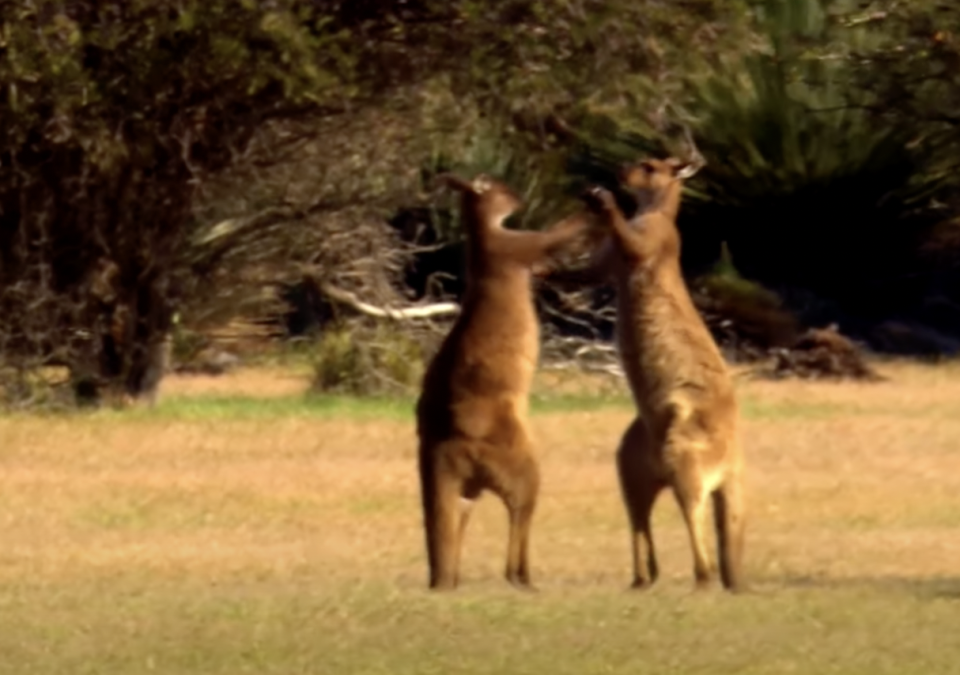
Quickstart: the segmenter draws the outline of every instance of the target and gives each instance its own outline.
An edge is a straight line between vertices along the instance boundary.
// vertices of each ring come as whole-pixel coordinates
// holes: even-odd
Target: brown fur
[[[713,502],[722,584],[729,590],[741,589],[744,512],[741,478],[743,461],[737,431],[738,409],[732,382],[721,354],[692,301],[679,267],[680,239],[675,223],[686,166],[675,159],[645,161],[623,170],[620,181],[638,197],[640,210],[628,224],[610,193],[597,187],[588,196],[593,208],[610,228],[610,235],[597,250],[591,267],[571,277],[583,280],[609,278],[616,284],[618,297],[617,346],[639,413],[623,436],[616,459],[623,496],[632,527],[634,587],[646,587],[655,581],[658,572],[651,531],[651,513],[656,497],[665,486],[673,490],[688,528],[694,557],[694,572],[697,588],[710,584],[714,569],[708,549],[706,520],[709,500]]]
[[[487,489],[501,497],[509,513],[509,539],[506,568],[506,580],[517,586],[531,588],[528,555],[529,534],[540,483],[539,467],[527,425],[528,393],[539,354],[539,327],[532,298],[531,270],[556,249],[576,237],[590,221],[584,215],[571,217],[542,233],[505,230],[501,223],[523,204],[504,184],[482,175],[470,182],[447,176],[447,182],[462,192],[462,210],[467,239],[467,285],[460,316],[427,370],[417,408],[421,488],[431,589],[453,589],[458,583],[460,553],[471,502]]]

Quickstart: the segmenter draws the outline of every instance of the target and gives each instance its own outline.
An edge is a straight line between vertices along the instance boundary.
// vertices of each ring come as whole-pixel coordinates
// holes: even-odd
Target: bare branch
[[[336,287],[326,282],[321,282],[320,287],[323,292],[332,299],[347,305],[364,314],[375,317],[402,320],[434,317],[459,313],[461,306],[452,302],[436,303],[428,305],[409,307],[401,309],[383,308],[363,302],[353,293]]]

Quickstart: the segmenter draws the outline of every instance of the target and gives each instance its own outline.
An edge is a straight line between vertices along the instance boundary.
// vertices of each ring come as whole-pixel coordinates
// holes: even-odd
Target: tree
[[[919,0],[908,3],[875,0],[863,4],[854,11],[838,11],[835,15],[835,53],[846,57],[853,67],[859,89],[869,95],[863,102],[869,109],[879,114],[904,119],[918,119],[952,130],[955,139],[960,130],[960,115],[956,112],[960,104],[960,5],[940,0]],[[869,36],[869,40],[852,40],[851,35]]]
[[[276,130],[331,119],[352,119],[358,110],[416,109],[431,92],[442,91],[453,106],[447,117],[454,126],[463,122],[462,110],[540,120],[557,109],[609,105],[624,93],[627,73],[649,72],[664,83],[671,55],[694,54],[684,44],[706,45],[718,42],[741,4],[712,0],[686,0],[670,10],[654,0],[639,2],[511,0],[499,4],[466,0],[409,0],[394,2],[318,0],[0,0],[0,350],[7,397],[30,393],[32,377],[46,364],[66,365],[76,386],[108,386],[135,397],[151,393],[159,377],[163,341],[177,306],[192,288],[190,245],[206,224],[197,212],[199,192],[243,157],[252,141],[267,130],[279,145],[291,139]]]
[[[146,0],[107,2],[38,2],[6,0],[0,10],[0,111],[0,331],[5,359],[22,373],[41,363],[59,362],[68,366],[75,381],[94,379],[117,386],[133,397],[150,392],[157,382],[161,343],[170,325],[178,281],[173,266],[191,224],[192,199],[198,185],[231,162],[231,157],[267,119],[296,116],[305,110],[343,104],[345,78],[343,40],[308,3],[274,2],[269,10],[249,1],[169,2]]]

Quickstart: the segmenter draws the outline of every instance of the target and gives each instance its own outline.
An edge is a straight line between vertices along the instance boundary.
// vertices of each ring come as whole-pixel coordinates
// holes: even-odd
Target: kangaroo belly
[[[461,319],[451,332],[428,371],[417,411],[419,428],[430,435],[445,438],[456,436],[477,440],[499,440],[507,442],[526,428],[521,422],[527,413],[529,391],[539,355],[539,328],[531,301],[521,302],[514,296],[511,303],[495,302],[496,297],[481,297],[466,305]]]

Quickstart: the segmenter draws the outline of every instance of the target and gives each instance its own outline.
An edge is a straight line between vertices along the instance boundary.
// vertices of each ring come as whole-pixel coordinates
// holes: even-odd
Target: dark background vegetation
[[[430,178],[437,170],[486,171],[505,178],[527,199],[517,227],[539,227],[575,207],[575,196],[589,180],[611,185],[612,167],[646,153],[683,152],[682,129],[689,129],[708,165],[689,185],[680,217],[686,271],[702,310],[724,344],[749,343],[756,352],[792,342],[800,328],[830,323],[879,352],[945,356],[960,347],[960,5],[948,1],[736,0],[503,0],[399,0],[392,2],[313,0],[0,0],[0,392],[7,406],[55,403],[60,389],[84,401],[106,394],[152,398],[172,345],[174,364],[189,364],[229,337],[237,345],[298,338],[317,361],[319,386],[364,391],[416,383],[418,363],[445,328],[444,318],[386,320],[365,314],[341,294],[382,309],[454,300],[463,287],[454,201],[430,192]],[[541,287],[538,298],[555,349],[610,335],[609,288],[569,295]]]

